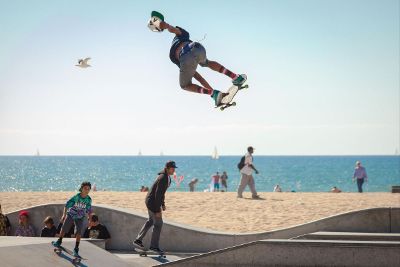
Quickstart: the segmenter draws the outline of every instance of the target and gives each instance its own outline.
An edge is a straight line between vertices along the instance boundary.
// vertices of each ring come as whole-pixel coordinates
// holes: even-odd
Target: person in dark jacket
[[[149,218],[143,226],[137,236],[133,243],[137,247],[141,249],[145,249],[142,241],[146,234],[149,229],[154,225],[152,234],[151,243],[149,249],[156,252],[160,254],[164,252],[159,248],[159,241],[162,227],[163,223],[162,216],[162,211],[166,211],[165,198],[165,193],[171,183],[170,175],[173,175],[177,167],[174,161],[168,161],[165,166],[164,170],[161,171],[147,194],[145,201],[146,206],[148,210]]]

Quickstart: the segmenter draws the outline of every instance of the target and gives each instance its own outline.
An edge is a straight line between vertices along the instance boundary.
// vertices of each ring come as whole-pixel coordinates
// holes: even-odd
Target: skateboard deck
[[[220,105],[219,105],[215,108],[220,108],[221,112],[222,111],[227,108],[232,106],[236,106],[236,102],[233,101],[233,100],[236,95],[238,91],[249,87],[248,84],[244,85],[244,84],[238,86],[236,85],[231,86],[227,92],[229,94],[222,98]]]
[[[53,244],[54,248],[55,249],[53,249],[56,254],[60,256],[62,252],[64,252],[69,255],[73,257],[72,263],[73,262],[74,264],[78,264],[82,261],[80,260],[88,260],[82,257],[81,256],[77,257],[73,255],[73,251],[69,250],[69,249],[62,246],[58,247],[55,247]]]
[[[152,252],[152,251],[147,248],[142,248],[138,246],[135,243],[134,246],[135,251],[139,253],[139,256],[143,257],[147,257],[149,255],[148,251]],[[158,253],[154,252],[155,253],[161,258],[166,258],[166,257],[165,253]]]

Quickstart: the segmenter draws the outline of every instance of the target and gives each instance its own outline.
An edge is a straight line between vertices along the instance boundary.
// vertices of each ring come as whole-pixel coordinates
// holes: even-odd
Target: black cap
[[[167,168],[178,168],[175,163],[174,161],[168,161],[165,166]]]
[[[250,145],[247,149],[247,151],[253,150],[255,149],[251,146]]]

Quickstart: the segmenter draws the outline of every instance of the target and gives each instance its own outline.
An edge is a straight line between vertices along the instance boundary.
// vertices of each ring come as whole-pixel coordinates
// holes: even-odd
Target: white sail
[[[214,147],[214,151],[212,155],[212,159],[218,159],[219,157],[216,146]]]
[[[139,150],[138,155],[138,156],[142,156],[142,154],[141,150]]]
[[[40,153],[38,148],[35,155],[36,156],[40,156]]]

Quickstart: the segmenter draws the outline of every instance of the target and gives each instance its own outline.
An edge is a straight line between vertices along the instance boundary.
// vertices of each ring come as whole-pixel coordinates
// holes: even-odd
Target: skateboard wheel
[[[224,107],[221,107],[220,110],[223,111],[224,109]]]
[[[236,102],[234,102],[230,105],[235,106],[236,106]]]

